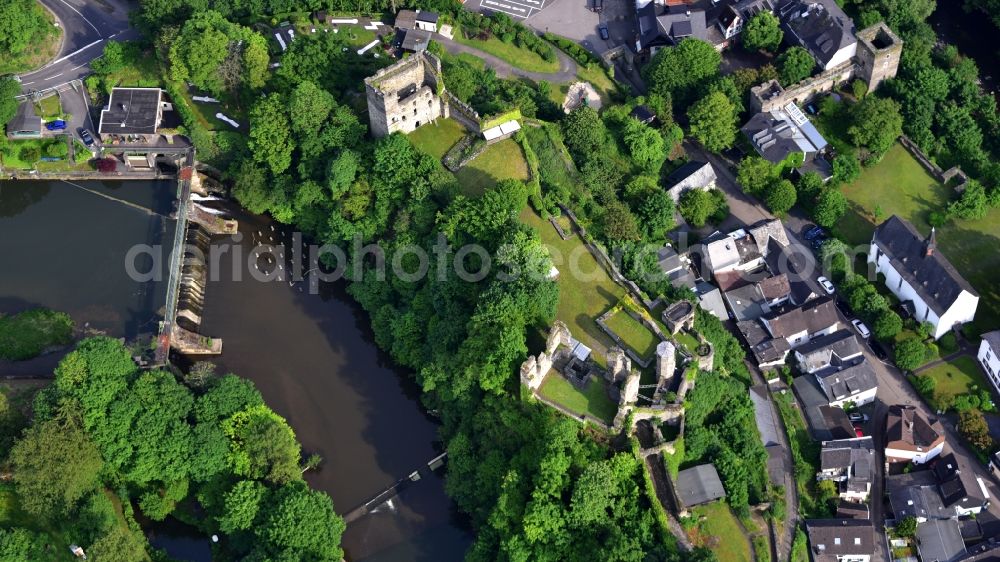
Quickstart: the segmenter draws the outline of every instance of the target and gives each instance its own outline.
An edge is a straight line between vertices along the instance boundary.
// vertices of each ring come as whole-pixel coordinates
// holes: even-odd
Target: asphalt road
[[[139,38],[139,33],[130,27],[128,19],[129,10],[137,8],[137,4],[123,0],[39,0],[55,14],[64,32],[64,42],[56,59],[37,70],[20,75],[23,93],[41,92],[62,87],[74,80],[81,79],[90,72],[89,63],[102,54],[103,46],[108,39],[125,40]]]
[[[867,342],[863,347],[865,355],[875,370],[879,382],[875,404],[861,408],[872,417],[863,429],[874,438],[878,463],[878,474],[872,490],[870,506],[872,520],[880,537],[876,542],[881,546],[873,560],[890,560],[885,542],[881,539],[881,528],[887,511],[884,495],[884,430],[889,405],[906,404],[915,406],[922,415],[932,419],[938,417],[907,381],[905,375],[891,363],[884,363],[875,357]],[[743,193],[724,158],[687,143],[685,147],[692,158],[709,161],[715,166],[718,177],[717,185],[726,195],[732,215],[724,226],[728,229],[774,217],[756,199]],[[946,434],[946,451],[954,452],[961,470],[981,477],[987,486],[992,500],[988,509],[991,514],[1000,517],[1000,501],[996,501],[1000,488],[984,466],[962,443],[954,426],[945,418],[940,418]],[[816,294],[825,294],[814,279],[821,274],[808,247],[801,239],[801,233],[809,223],[804,216],[793,214],[782,219],[792,246],[802,246],[794,253],[801,256],[789,266],[794,271],[807,271],[805,277]],[[838,317],[847,329],[851,329],[849,317],[838,307]]]

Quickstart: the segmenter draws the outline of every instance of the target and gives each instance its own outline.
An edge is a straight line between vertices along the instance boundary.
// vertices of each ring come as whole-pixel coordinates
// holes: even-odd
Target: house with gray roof
[[[695,291],[697,295],[700,307],[704,310],[712,314],[721,320],[727,320],[729,316],[719,288],[703,280],[696,280]]]
[[[979,303],[979,294],[937,248],[935,230],[924,236],[909,222],[895,215],[885,221],[875,229],[868,258],[869,263],[874,264],[877,272],[885,276],[886,287],[901,301],[908,304],[917,322],[930,322],[935,328],[933,335],[936,340],[949,331],[973,320]]]
[[[871,521],[866,519],[813,519],[805,521],[810,548],[810,553],[814,562],[869,562],[875,553],[875,534]]]
[[[696,280],[691,268],[691,262],[689,258],[686,254],[679,254],[671,245],[666,245],[657,250],[657,261],[661,271],[666,276],[673,287],[677,288],[686,287],[690,289],[695,289],[696,284]]]
[[[802,372],[811,374],[827,367],[835,361],[846,361],[863,355],[863,350],[855,335],[851,331],[844,329],[815,339],[796,349],[795,355],[799,368]]]
[[[838,407],[845,407],[848,403],[858,406],[864,405],[874,401],[877,390],[877,376],[872,366],[865,357],[861,356],[844,361],[834,359],[830,365],[813,373],[831,406]]]
[[[679,471],[675,480],[674,487],[680,508],[685,510],[695,506],[704,504],[725,497],[725,492],[717,471],[712,463],[700,465]]]
[[[8,138],[13,139],[41,138],[42,134],[42,119],[35,113],[34,104],[29,100],[25,100],[20,103],[14,116],[6,125],[6,133]]]
[[[807,50],[814,58],[821,70],[828,70],[850,61],[855,56],[857,49],[857,41],[854,24],[835,0],[786,0],[778,6],[777,11],[786,39],[797,44]]]
[[[667,191],[676,204],[684,192],[695,189],[705,191],[715,188],[717,176],[713,166],[707,162],[691,161],[682,166],[669,175],[666,181],[668,186]]]
[[[960,559],[966,552],[965,543],[962,537],[959,523],[955,520],[933,519],[917,525],[916,542],[920,560],[929,561],[952,562]]]
[[[876,462],[873,439],[868,437],[823,441],[820,456],[820,469],[816,477],[818,481],[830,480],[837,484],[839,497],[845,501],[864,502],[868,500],[876,473]]]
[[[804,163],[809,163],[816,159],[818,154],[825,149],[828,143],[825,139],[794,102],[789,102],[781,108],[755,114],[741,129],[759,154],[771,163],[778,164],[797,154],[801,156]]]
[[[952,510],[954,514],[961,516],[978,514],[990,503],[991,497],[986,485],[982,478],[976,475],[965,459],[960,460],[952,451],[931,462],[931,467],[939,483],[939,487],[945,507]]]
[[[636,51],[648,51],[652,53],[659,48],[676,45],[686,37],[709,41],[709,30],[706,19],[706,11],[702,8],[696,8],[686,4],[673,5],[651,0],[638,0],[636,4],[636,14],[638,33],[636,40]]]
[[[763,315],[768,314],[775,308],[789,301],[790,288],[786,273],[781,275],[769,277],[757,282],[738,285],[724,293],[724,297],[733,317],[738,321],[755,320]]]

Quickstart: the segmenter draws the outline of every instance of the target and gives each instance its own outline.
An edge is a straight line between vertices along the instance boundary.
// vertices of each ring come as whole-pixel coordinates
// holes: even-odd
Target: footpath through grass
[[[849,210],[836,228],[837,234],[850,244],[869,245],[876,222],[876,208],[880,211],[879,221],[895,214],[909,221],[924,235],[930,232],[929,216],[932,211],[943,211],[948,203],[956,194],[929,175],[902,145],[895,144],[880,163],[864,170],[857,181],[842,188],[850,203]],[[1000,252],[995,251],[1000,245],[1000,209],[991,209],[985,218],[974,221],[954,220],[936,230],[937,243],[941,251],[981,296],[975,323],[981,332],[995,329],[1000,323],[1000,278],[996,274],[1000,269]]]
[[[708,547],[716,556],[720,562],[748,562],[752,560],[750,545],[741,529],[737,520],[727,504],[722,501],[716,501],[712,503],[696,507],[691,510],[693,516],[700,520],[694,528],[687,531],[694,545]]]

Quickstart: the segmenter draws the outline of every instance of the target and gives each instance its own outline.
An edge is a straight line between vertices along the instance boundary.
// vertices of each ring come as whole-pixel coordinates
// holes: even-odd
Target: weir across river
[[[193,256],[189,256],[189,237],[193,235],[194,239],[206,243],[212,235],[235,234],[238,228],[236,221],[226,220],[207,212],[191,199],[192,192],[202,192],[199,176],[195,169],[195,152],[193,148],[186,152],[178,174],[176,225],[175,235],[169,255],[169,273],[164,316],[160,326],[155,353],[155,365],[166,365],[171,348],[187,355],[219,355],[222,350],[222,339],[202,336],[194,331],[200,323],[200,309],[207,280],[207,264]],[[197,301],[199,310],[195,311],[181,307],[182,294],[190,301]],[[177,321],[182,317],[191,329],[186,328]]]
[[[396,496],[405,489],[422,479],[421,472],[432,472],[442,467],[447,457],[447,451],[428,461],[425,465],[418,468],[405,477],[401,478],[391,485],[345,515],[344,520],[348,525],[370,513],[376,508]]]

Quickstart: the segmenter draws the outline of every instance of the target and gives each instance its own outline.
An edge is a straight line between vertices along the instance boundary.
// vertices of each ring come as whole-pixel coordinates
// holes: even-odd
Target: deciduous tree
[[[788,180],[783,179],[772,183],[767,189],[765,197],[765,201],[769,209],[778,216],[782,215],[788,211],[795,205],[797,197],[797,193],[793,184]]]
[[[809,52],[802,47],[794,46],[779,56],[778,61],[780,80],[783,85],[788,86],[810,77],[816,64],[815,60]]]
[[[736,109],[727,97],[721,91],[709,94],[691,106],[688,112],[691,135],[712,152],[716,152],[729,148],[735,140],[737,131],[736,126]]]
[[[783,38],[783,32],[780,28],[780,22],[774,14],[767,10],[762,10],[749,21],[743,31],[743,44],[749,50],[763,50],[774,53],[780,45]]]

